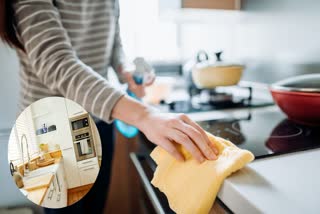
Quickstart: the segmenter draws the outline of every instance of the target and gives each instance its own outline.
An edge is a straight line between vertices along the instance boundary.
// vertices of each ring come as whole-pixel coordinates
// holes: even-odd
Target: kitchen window
[[[124,47],[124,50],[130,61],[137,56],[142,56],[151,61],[164,60],[174,60],[179,57],[178,38],[177,30],[178,28],[176,22],[161,20],[159,14],[159,0],[138,0],[134,1],[130,0],[120,0],[120,21],[121,35]]]
[[[25,111],[20,115],[15,124],[11,132],[9,140],[8,150],[9,158],[8,156],[9,161],[12,161],[14,165],[21,164],[22,164],[22,160],[21,139],[22,135],[25,134],[27,139],[30,158],[36,157],[39,153],[39,149],[35,139],[35,136],[34,127],[30,111]],[[25,164],[28,160],[27,152],[26,148],[27,148],[25,141],[22,146],[24,151],[23,157]]]

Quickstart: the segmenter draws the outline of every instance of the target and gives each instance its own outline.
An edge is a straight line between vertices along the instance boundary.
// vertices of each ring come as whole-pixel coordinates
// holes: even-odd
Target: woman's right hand
[[[127,96],[122,96],[114,106],[112,113],[112,118],[118,119],[136,127],[144,133],[151,142],[162,147],[177,159],[183,161],[184,159],[183,155],[179,152],[175,146],[175,143],[181,144],[184,148],[190,152],[192,156],[200,162],[202,162],[206,159],[211,160],[215,160],[217,157],[218,151],[214,144],[209,139],[204,130],[187,116],[183,114],[175,114],[154,112],[150,111],[149,107]]]
[[[183,161],[184,159],[183,155],[178,151],[174,144],[175,143],[181,144],[184,148],[190,152],[194,158],[198,160],[201,163],[206,160],[216,160],[217,158],[218,150],[209,139],[204,130],[196,123],[192,121],[189,117],[184,114],[156,113],[151,112],[147,112],[141,118],[137,126],[146,136],[152,143],[158,145],[164,149],[172,155],[178,160]]]

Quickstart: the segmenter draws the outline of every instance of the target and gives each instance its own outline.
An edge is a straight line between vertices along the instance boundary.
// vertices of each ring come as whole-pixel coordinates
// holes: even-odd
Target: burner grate
[[[219,108],[219,109],[225,107],[225,108],[236,107],[245,107],[250,106],[250,104],[252,100],[252,96],[253,90],[251,86],[237,86],[238,89],[243,89],[247,90],[246,96],[237,96],[235,95],[231,92],[219,92],[216,88],[212,89],[198,89],[197,93],[190,94],[191,100],[192,100],[192,104],[197,107],[203,105],[208,106],[206,105],[211,105],[212,107]]]

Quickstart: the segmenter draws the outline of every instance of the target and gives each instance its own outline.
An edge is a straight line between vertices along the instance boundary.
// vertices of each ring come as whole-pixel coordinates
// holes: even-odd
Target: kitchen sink
[[[54,173],[56,172],[58,168],[58,164],[54,164],[49,166],[39,168],[35,170],[31,171],[29,171],[27,175],[24,176],[25,179],[33,178],[35,177],[49,173]]]

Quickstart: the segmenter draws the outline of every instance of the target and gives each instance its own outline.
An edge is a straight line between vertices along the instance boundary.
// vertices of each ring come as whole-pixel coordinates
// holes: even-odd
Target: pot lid
[[[241,65],[236,63],[232,63],[223,61],[221,57],[223,52],[222,51],[218,52],[215,52],[215,56],[216,58],[215,60],[211,60],[208,53],[202,50],[197,53],[196,60],[197,64],[195,65],[200,68],[209,67],[207,66],[214,67],[233,67],[235,66],[240,67],[244,67]]]
[[[277,82],[271,85],[271,89],[275,89],[287,91],[308,92],[315,93],[320,93],[320,73],[318,74],[310,74],[293,77]]]

